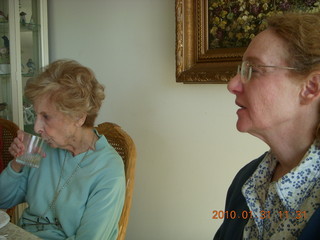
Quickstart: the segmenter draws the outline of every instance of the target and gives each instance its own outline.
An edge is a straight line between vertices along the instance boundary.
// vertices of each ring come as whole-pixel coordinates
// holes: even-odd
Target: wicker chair
[[[104,135],[107,139],[111,146],[112,145],[122,158],[124,162],[126,179],[126,195],[123,210],[119,222],[119,232],[117,240],[124,240],[125,238],[128,222],[131,206],[133,190],[134,183],[134,179],[136,156],[136,152],[135,145],[133,141],[130,136],[117,125],[113,123],[105,122],[106,123],[99,124],[96,128],[99,133]],[[4,166],[6,166],[12,158],[10,154],[7,149],[8,149],[12,141],[17,134],[18,126],[11,122],[7,120],[0,118],[0,128],[2,128],[3,149],[1,149],[1,153],[3,157]],[[12,217],[14,214],[14,209],[9,209],[9,215]]]
[[[8,149],[13,141],[13,139],[17,136],[17,132],[19,129],[19,127],[14,123],[8,120],[0,118],[0,126],[1,140],[2,144],[0,146],[2,146],[1,153],[1,158],[3,162],[3,166],[6,167],[7,165],[13,158],[9,152]]]
[[[1,136],[0,143],[0,152],[1,150],[0,160],[2,163],[4,169],[13,158],[10,153],[8,149],[13,141],[13,139],[17,136],[17,132],[19,128],[16,124],[8,120],[0,118],[0,138]],[[11,221],[14,221],[15,207],[12,208],[7,210],[7,212],[11,219]],[[1,173],[1,168],[0,171]]]
[[[126,195],[123,210],[120,218],[119,225],[119,232],[117,240],[124,240],[125,238],[131,206],[133,190],[134,183],[134,179],[136,156],[136,152],[135,145],[133,141],[129,135],[116,124],[108,122],[104,122],[106,123],[99,124],[96,128],[99,133],[104,135],[107,139],[111,146],[112,145],[122,158],[124,162],[125,169],[126,183]]]

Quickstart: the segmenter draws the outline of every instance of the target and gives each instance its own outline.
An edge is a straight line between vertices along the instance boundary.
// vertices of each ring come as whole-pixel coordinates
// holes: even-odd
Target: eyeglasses
[[[62,227],[58,219],[56,218],[55,217],[54,222],[50,222],[49,218],[47,216],[46,218],[40,217],[36,217],[36,220],[31,219],[23,217],[24,223],[22,225],[23,228],[27,226],[35,226],[38,232],[39,231],[43,231],[45,226],[50,225],[54,225],[59,228],[63,228]]]
[[[255,65],[251,64],[247,61],[243,61],[238,67],[237,74],[240,74],[240,78],[243,83],[246,83],[250,81],[252,74],[252,72],[259,72],[258,68],[273,68],[291,70],[296,70],[297,68],[283,66],[279,66],[261,65]]]

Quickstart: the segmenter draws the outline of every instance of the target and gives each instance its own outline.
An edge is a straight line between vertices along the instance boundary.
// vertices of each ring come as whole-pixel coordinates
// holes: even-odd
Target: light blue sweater
[[[118,232],[118,223],[122,210],[125,193],[125,176],[122,158],[117,153],[109,144],[104,136],[99,136],[99,140],[96,143],[96,151],[89,150],[87,154],[83,153],[74,157],[67,150],[48,148],[46,151],[46,156],[41,162],[39,169],[26,167],[19,173],[14,172],[10,165],[0,174],[0,208],[8,208],[23,202],[27,202],[29,206],[24,212],[20,220],[19,225],[41,238],[47,239],[107,240],[116,239]],[[59,189],[63,186],[76,168],[80,162],[80,167],[59,194],[55,206],[47,210],[55,195],[61,172],[62,166],[63,170]],[[63,229],[53,224],[34,226],[30,220],[37,222],[38,217],[48,218],[51,224],[57,217]],[[42,224],[47,222],[42,219],[38,219]],[[66,157],[66,161],[63,168],[63,163]]]

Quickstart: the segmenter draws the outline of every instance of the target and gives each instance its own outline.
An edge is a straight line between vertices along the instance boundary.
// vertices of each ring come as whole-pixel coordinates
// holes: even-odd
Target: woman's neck
[[[294,168],[299,165],[299,164],[304,157],[314,140],[315,139],[305,139],[304,141],[300,141],[300,138],[298,138],[294,141],[290,143],[290,141],[286,142],[279,142],[277,145],[271,146],[270,145],[272,153],[277,157],[278,163],[275,169],[272,180],[275,181],[279,179],[283,176],[289,172]]]
[[[73,138],[71,143],[67,149],[68,150],[72,153],[73,156],[75,156],[82,153],[87,151],[90,149],[94,150],[95,148],[95,144],[98,139],[97,135],[95,133],[92,128],[80,128],[75,134]]]

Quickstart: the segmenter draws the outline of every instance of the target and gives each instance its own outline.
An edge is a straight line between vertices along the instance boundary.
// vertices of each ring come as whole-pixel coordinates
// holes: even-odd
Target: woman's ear
[[[76,126],[78,127],[82,127],[86,119],[87,115],[88,114],[83,114],[83,115],[78,117],[76,120]]]
[[[320,72],[315,72],[317,73],[311,73],[308,77],[306,82],[304,83],[302,88],[300,94],[302,100],[301,100],[303,104],[307,104],[318,98],[320,95]]]

